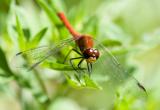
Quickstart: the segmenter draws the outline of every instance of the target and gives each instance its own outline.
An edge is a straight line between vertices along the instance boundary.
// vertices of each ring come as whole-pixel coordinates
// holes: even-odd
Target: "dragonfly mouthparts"
[[[85,60],[89,63],[92,63],[96,61],[97,60],[96,57],[90,57],[87,59]]]

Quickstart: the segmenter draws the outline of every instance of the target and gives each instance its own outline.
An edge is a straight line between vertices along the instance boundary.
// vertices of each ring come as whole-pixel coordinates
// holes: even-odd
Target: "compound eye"
[[[99,57],[99,52],[96,48],[94,51],[94,54],[97,60]]]
[[[99,57],[99,51],[96,49],[88,48],[90,49],[86,49],[83,53],[84,57],[87,59],[91,57],[96,57],[97,60]]]
[[[89,48],[90,49],[86,49],[83,53],[84,56],[87,60],[90,56],[91,58],[93,54],[93,49]]]

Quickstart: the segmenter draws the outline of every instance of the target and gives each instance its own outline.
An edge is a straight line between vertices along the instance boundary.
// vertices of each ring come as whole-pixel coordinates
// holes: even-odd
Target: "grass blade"
[[[41,0],[37,0],[37,3],[41,6],[48,16],[53,24],[56,25],[62,24],[61,23],[59,19],[56,14],[58,12],[54,12],[45,2]]]
[[[38,45],[42,38],[45,34],[47,30],[47,28],[44,28],[38,32],[33,38],[30,43],[31,47],[36,47]]]
[[[18,16],[16,16],[16,26],[18,34],[18,41],[20,49],[23,50],[25,49],[25,38],[23,30],[19,20]]]

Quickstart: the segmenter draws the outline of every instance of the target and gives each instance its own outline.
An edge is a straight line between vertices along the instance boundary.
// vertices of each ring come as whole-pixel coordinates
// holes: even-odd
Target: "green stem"
[[[42,91],[48,98],[47,102],[45,103],[44,104],[42,110],[46,110],[48,105],[49,102],[50,104],[50,99],[49,99],[47,90],[43,81],[40,75],[37,70],[33,68],[33,74],[35,75],[35,79],[36,78],[39,85]],[[22,56],[26,59],[26,63],[29,64],[29,61],[27,57],[26,56]]]

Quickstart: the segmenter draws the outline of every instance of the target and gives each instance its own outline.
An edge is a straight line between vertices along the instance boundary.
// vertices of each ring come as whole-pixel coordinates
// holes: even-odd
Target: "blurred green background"
[[[160,104],[160,60],[160,0],[93,0],[95,1],[87,0],[0,0],[0,98],[0,110],[80,110],[160,110]],[[54,63],[54,61],[48,65],[44,65],[29,72],[26,71],[27,65],[24,66],[25,69],[16,70],[12,61],[17,52],[42,45],[54,45],[64,39],[71,38],[71,36],[56,16],[56,10],[60,10],[64,12],[75,29],[80,32],[90,34],[92,35],[100,41],[103,42],[106,47],[112,48],[122,64],[126,65],[124,69],[131,71],[132,75],[138,79],[143,84],[147,90],[148,96],[131,84],[127,78],[124,83],[120,84],[114,93],[106,87],[107,82],[98,84],[104,88],[102,90],[96,89],[89,89],[86,87],[77,87],[73,80],[71,80],[69,76],[65,77],[63,73],[64,70],[70,69],[69,65],[64,65],[60,63]],[[98,87],[94,81],[95,80],[88,79],[93,87]],[[100,82],[104,82],[102,78],[99,78]],[[69,82],[68,84],[65,79]]]

